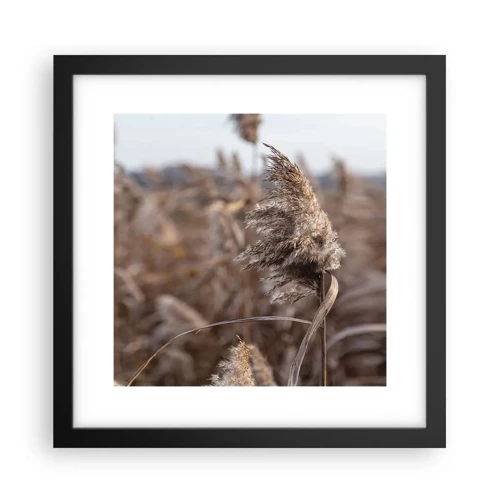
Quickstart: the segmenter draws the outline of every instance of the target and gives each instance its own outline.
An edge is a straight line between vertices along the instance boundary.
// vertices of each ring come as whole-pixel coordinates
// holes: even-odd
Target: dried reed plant
[[[256,386],[249,360],[251,355],[250,350],[246,344],[240,340],[237,346],[229,348],[228,357],[219,363],[218,366],[221,370],[220,375],[212,375],[211,382],[213,386]]]
[[[275,284],[269,293],[273,295],[272,302],[296,301],[311,295],[320,295],[320,288],[322,273],[340,268],[340,260],[345,254],[338,242],[338,235],[333,229],[326,213],[321,209],[309,182],[299,168],[277,149],[265,144],[272,151],[268,158],[269,164],[265,172],[265,180],[272,182],[274,186],[246,217],[247,227],[254,227],[261,238],[254,244],[249,246],[239,255],[238,260],[249,259],[249,263],[242,270],[254,269],[271,272],[265,281],[274,281]],[[289,283],[294,287],[288,291],[276,292]]]
[[[320,184],[317,178],[310,168],[304,154],[300,151],[297,156],[297,164],[306,177],[309,181],[313,189],[318,200],[322,204],[324,201],[324,194]]]
[[[275,282],[269,293],[273,294],[272,302],[296,301],[311,295],[319,296],[321,305],[324,299],[324,274],[339,268],[341,259],[345,254],[338,242],[338,234],[333,230],[327,215],[321,208],[309,182],[298,166],[293,163],[283,154],[272,146],[265,144],[271,151],[264,178],[275,185],[246,217],[247,227],[255,227],[261,239],[244,250],[237,259],[241,260],[248,258],[249,262],[243,269],[256,269],[260,271],[269,271],[269,275],[263,280]],[[322,353],[322,383],[326,386],[326,315],[329,309],[322,309],[323,332],[321,345]],[[277,292],[286,285],[293,286],[290,290]],[[308,332],[304,340],[308,342],[313,333]]]
[[[238,345],[231,347],[228,351],[227,357],[217,365],[221,370],[219,374],[211,375],[211,386],[276,386],[271,368],[268,363],[256,345],[246,343],[240,339]]]
[[[271,282],[259,282],[257,271],[240,273],[240,265],[232,260],[246,245],[254,243],[259,237],[252,229],[244,230],[244,216],[262,197],[262,186],[244,174],[236,177],[229,153],[226,160],[229,172],[215,172],[196,166],[178,166],[177,176],[166,175],[168,182],[160,187],[151,184],[148,176],[130,175],[118,166],[115,172],[115,380],[122,385],[204,385],[236,335],[233,324],[252,325],[251,340],[244,338],[249,348],[256,343],[270,362],[277,385],[286,385],[290,378],[290,368],[303,335],[292,325],[311,322],[291,318],[312,318],[317,308],[315,301],[304,299],[291,304],[271,303],[266,295],[272,286]],[[323,200],[317,198],[340,236],[339,242],[349,256],[334,273],[340,284],[340,292],[328,321],[328,382],[337,385],[385,385],[386,336],[383,327],[386,321],[385,260],[385,191],[382,185],[356,175],[344,167],[322,187]],[[202,321],[175,325],[182,315],[167,313],[158,298],[166,294],[177,298],[211,324],[199,330]],[[318,350],[304,358],[300,371],[300,385],[316,385],[322,368]],[[191,333],[172,336],[189,327]],[[315,183],[311,183],[315,196],[319,195]],[[225,321],[236,317],[247,318],[241,321]],[[242,248],[241,234],[242,230],[246,237]],[[294,361],[293,368],[297,374],[298,363]],[[244,311],[245,304],[250,304],[251,310]],[[200,330],[207,332],[202,335],[194,334]],[[375,330],[371,325],[382,325]],[[248,318],[255,315],[266,318]]]
[[[239,136],[244,140],[254,145],[253,149],[252,170],[252,174],[255,178],[257,174],[258,150],[257,152],[258,132],[259,127],[262,122],[261,114],[231,114],[230,118],[234,123]]]
[[[242,139],[253,144],[256,144],[258,139],[258,129],[262,121],[260,114],[233,114],[229,117],[235,124],[237,132]]]
[[[249,348],[251,354],[250,361],[253,375],[257,386],[276,386],[276,382],[275,382],[272,369],[267,360],[256,345],[250,343]]]

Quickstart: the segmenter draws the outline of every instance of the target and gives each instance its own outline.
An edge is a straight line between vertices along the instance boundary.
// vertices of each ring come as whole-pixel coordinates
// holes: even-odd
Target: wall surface
[[[0,496],[11,499],[41,497],[64,499],[112,498],[121,499],[164,498],[316,498],[447,499],[459,494],[481,498],[499,498],[497,480],[499,435],[498,362],[500,347],[498,320],[499,241],[497,216],[500,212],[498,149],[500,105],[500,71],[496,49],[500,42],[493,2],[393,1],[283,3],[263,1],[241,4],[233,1],[191,2],[106,2],[90,0],[78,3],[47,0],[43,2],[10,2],[4,6],[1,25],[2,81],[0,96],[3,177],[1,262],[2,404],[0,434],[2,465]],[[201,450],[55,450],[51,449],[52,275],[51,255],[52,177],[52,54],[146,54],[150,53],[313,54],[446,54],[448,71],[448,362],[448,448],[444,450]]]

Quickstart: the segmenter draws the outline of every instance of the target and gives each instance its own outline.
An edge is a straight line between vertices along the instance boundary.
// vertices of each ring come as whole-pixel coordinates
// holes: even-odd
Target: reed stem
[[[304,359],[309,344],[320,327],[323,323],[325,317],[329,312],[335,302],[338,292],[338,282],[331,272],[328,271],[331,277],[331,281],[328,292],[326,293],[325,298],[316,312],[307,332],[303,339],[296,356],[292,362],[289,373],[288,386],[297,386],[299,378],[300,369]]]
[[[327,386],[327,315],[325,315],[323,322],[323,330],[321,336],[321,359],[322,365],[321,380],[320,385]],[[320,304],[324,301],[325,297],[325,272],[321,273],[320,292]]]

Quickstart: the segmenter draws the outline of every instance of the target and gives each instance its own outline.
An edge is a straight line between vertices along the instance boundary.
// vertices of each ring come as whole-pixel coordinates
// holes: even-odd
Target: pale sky
[[[137,169],[143,166],[169,166],[181,162],[210,167],[216,166],[216,151],[220,146],[228,157],[234,151],[238,153],[245,169],[249,171],[252,159],[252,145],[240,139],[227,115],[217,114],[150,115],[137,114],[133,115],[114,115],[117,135],[116,159],[128,169]],[[291,115],[263,114],[259,134],[259,142],[269,143],[296,162],[297,152],[302,151],[311,169],[318,173],[327,172],[331,167],[331,159],[333,155],[343,158],[349,168],[356,172],[370,174],[385,172],[386,160],[386,137],[385,116],[372,114],[328,115]],[[267,148],[260,144],[258,153],[265,153]]]

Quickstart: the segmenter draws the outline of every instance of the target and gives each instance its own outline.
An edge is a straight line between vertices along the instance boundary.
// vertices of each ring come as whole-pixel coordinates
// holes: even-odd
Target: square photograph
[[[386,386],[386,116],[380,114],[114,114],[114,384],[120,386]]]

